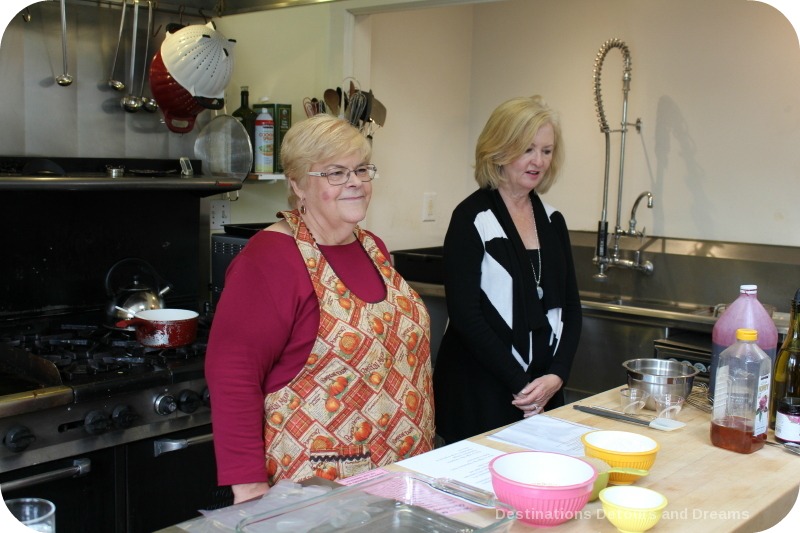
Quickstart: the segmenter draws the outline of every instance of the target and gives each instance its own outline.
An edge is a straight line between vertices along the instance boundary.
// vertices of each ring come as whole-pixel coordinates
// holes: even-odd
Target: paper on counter
[[[525,419],[489,436],[490,439],[503,442],[538,451],[554,452],[574,456],[585,456],[583,445],[580,438],[584,433],[598,429],[593,427],[584,425],[545,415],[537,415]]]
[[[382,468],[375,468],[349,477],[335,480],[337,483],[347,486],[370,480],[384,475],[388,473],[388,471]]]
[[[397,465],[434,478],[449,478],[488,492],[494,494],[488,467],[489,462],[494,458],[506,452],[468,441],[460,441],[417,456],[397,462]]]

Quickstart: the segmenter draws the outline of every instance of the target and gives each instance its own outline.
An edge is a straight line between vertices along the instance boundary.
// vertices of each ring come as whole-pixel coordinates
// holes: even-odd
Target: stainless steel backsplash
[[[647,237],[642,242],[627,238],[621,240],[622,254],[627,257],[640,248],[643,258],[654,262],[654,272],[649,276],[632,270],[612,269],[608,271],[608,282],[599,282],[592,277],[599,270],[592,263],[596,241],[595,232],[570,231],[580,291],[611,297],[627,296],[632,298],[691,303],[706,305],[727,304],[738,298],[740,284],[757,284],[759,301],[773,305],[781,312],[789,312],[789,303],[800,285],[800,248],[767,245],[654,237]]]
[[[194,155],[194,143],[199,131],[213,116],[213,112],[205,111],[200,115],[193,131],[183,135],[172,133],[165,126],[161,112],[126,113],[120,106],[120,99],[128,91],[117,92],[106,85],[118,39],[120,13],[119,6],[67,4],[67,43],[69,72],[74,78],[72,85],[63,88],[55,83],[55,77],[63,73],[59,2],[38,2],[29,7],[30,23],[19,16],[13,19],[4,33],[0,45],[0,125],[0,155],[22,155],[76,157],[174,158]],[[126,26],[116,65],[115,78],[128,83],[133,8],[129,6],[126,15]],[[138,96],[143,69],[147,14],[146,2],[140,5],[136,56],[134,94]],[[147,65],[163,41],[166,24],[178,21],[178,16],[157,11],[154,15],[154,29],[161,28],[149,45]],[[183,24],[203,24],[203,18],[183,16]],[[143,92],[149,96],[149,87],[146,81]]]

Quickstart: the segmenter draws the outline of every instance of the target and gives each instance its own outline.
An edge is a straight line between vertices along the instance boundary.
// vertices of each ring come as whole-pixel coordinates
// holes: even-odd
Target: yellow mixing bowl
[[[584,446],[584,452],[586,456],[599,458],[613,467],[634,468],[645,470],[649,470],[654,463],[660,446],[654,439],[635,433],[623,431],[599,430],[589,432],[581,436],[581,440]],[[613,485],[628,485],[634,483],[638,476],[622,473],[610,473],[609,483]]]
[[[662,516],[662,512],[668,503],[667,499],[661,494],[653,490],[640,487],[628,486],[617,486],[603,489],[599,495],[606,518],[620,531],[624,533],[637,533],[647,531],[657,524]]]

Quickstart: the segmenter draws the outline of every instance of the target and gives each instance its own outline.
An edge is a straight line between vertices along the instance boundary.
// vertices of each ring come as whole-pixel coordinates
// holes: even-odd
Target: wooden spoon
[[[334,116],[339,116],[339,97],[335,89],[329,89],[324,90],[323,98],[325,103],[327,107]]]

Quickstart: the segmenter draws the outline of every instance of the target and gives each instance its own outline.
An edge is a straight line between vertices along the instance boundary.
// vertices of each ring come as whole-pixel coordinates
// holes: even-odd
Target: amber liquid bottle
[[[758,331],[743,328],[736,331],[736,343],[726,349],[720,354],[719,365],[716,375],[716,391],[714,397],[710,436],[713,445],[729,450],[747,454],[752,453],[763,447],[766,440],[768,429],[770,393],[772,377],[772,363],[770,358],[757,344]]]
[[[780,400],[786,397],[800,398],[800,314],[798,310],[800,306],[800,289],[798,289],[791,303],[789,330],[778,352],[773,377],[770,417],[770,427],[774,429],[778,404]]]

